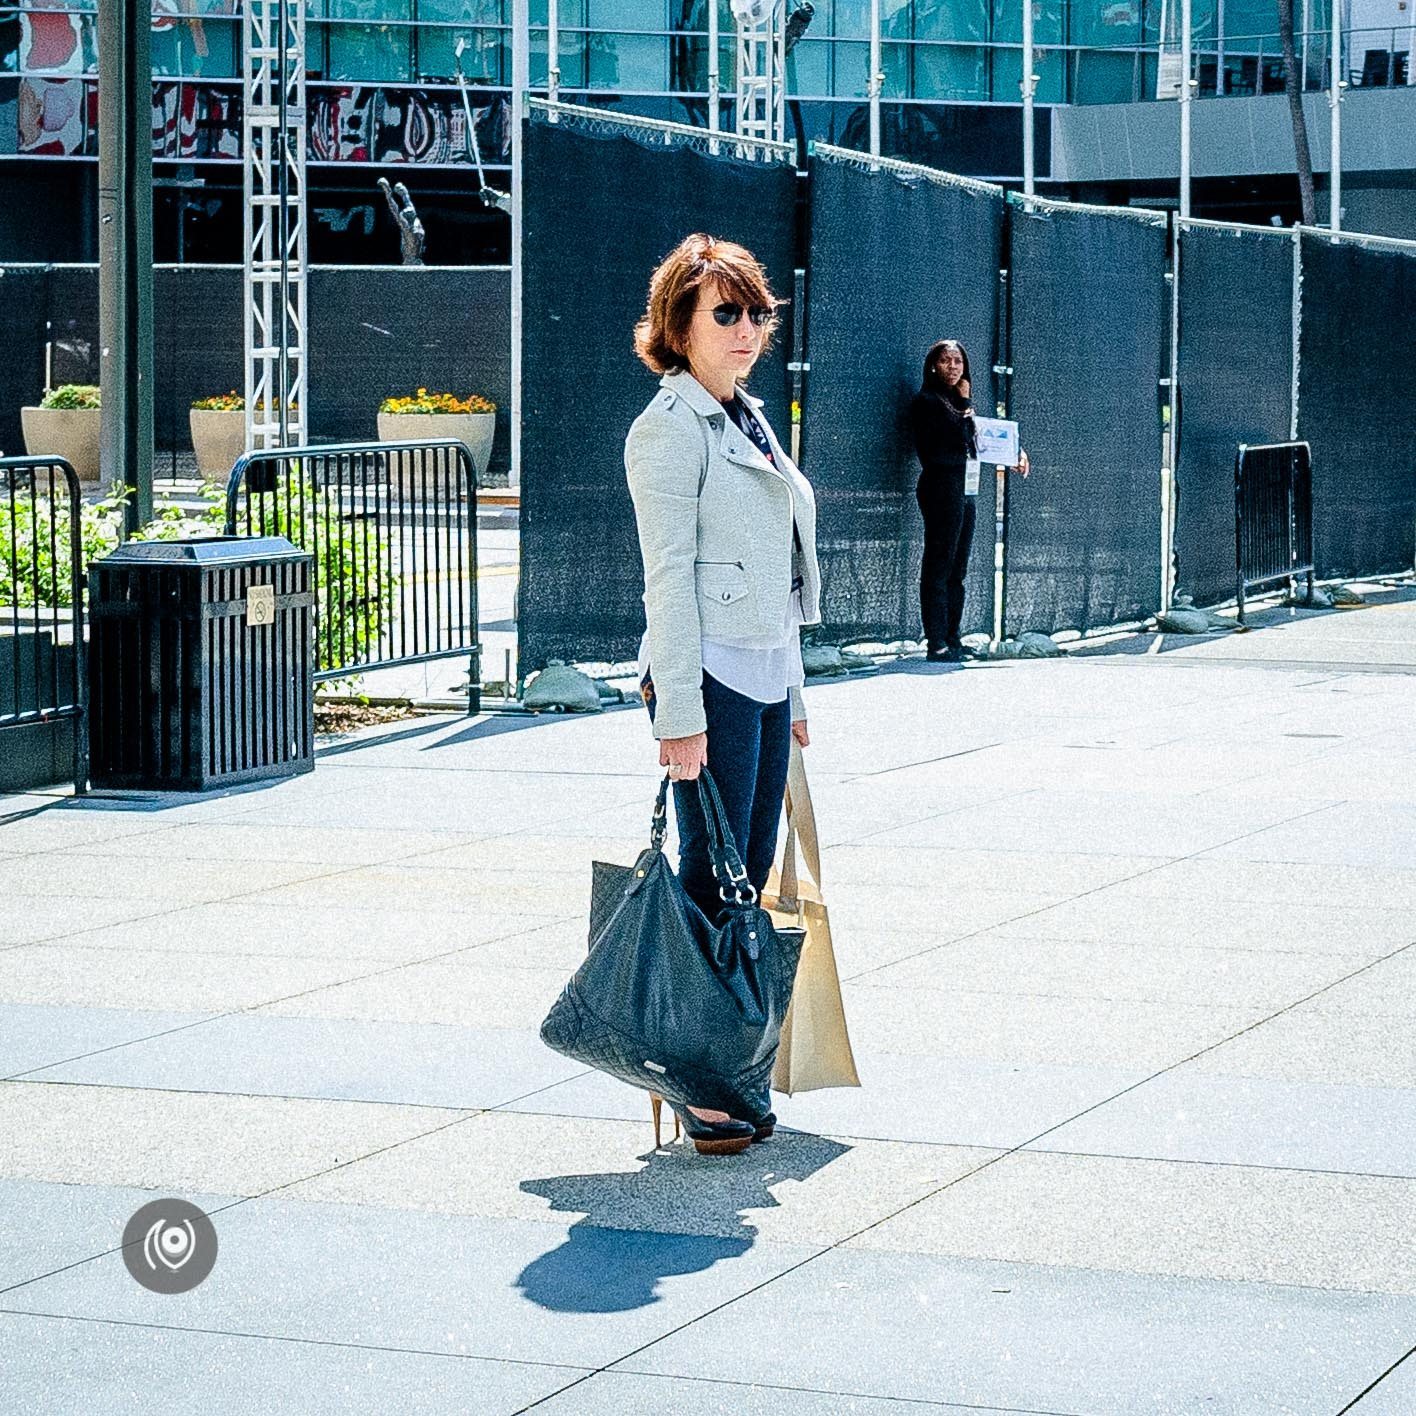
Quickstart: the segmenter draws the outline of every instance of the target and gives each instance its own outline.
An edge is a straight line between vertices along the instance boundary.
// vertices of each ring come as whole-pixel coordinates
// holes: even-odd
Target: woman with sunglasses
[[[629,431],[624,456],[644,566],[646,631],[640,654],[640,675],[663,765],[673,781],[680,846],[679,877],[687,893],[711,921],[722,908],[695,781],[709,763],[751,885],[761,892],[773,861],[792,740],[808,745],[799,626],[820,621],[813,490],[783,450],[756,400],[741,387],[777,328],[776,301],[760,262],[742,246],[698,233],[685,239],[652,274],[646,311],[635,328],[635,352],[660,379],[660,389]],[[674,1109],[700,1152],[731,1153],[771,1134],[776,1116],[730,1117],[724,1112],[688,1106]]]

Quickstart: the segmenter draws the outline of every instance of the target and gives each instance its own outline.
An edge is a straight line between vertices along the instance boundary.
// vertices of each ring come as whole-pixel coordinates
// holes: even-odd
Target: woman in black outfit
[[[968,355],[958,340],[938,340],[925,357],[921,388],[910,405],[911,430],[922,470],[917,487],[917,497],[926,530],[920,582],[921,611],[929,661],[958,662],[973,655],[960,641],[966,576],[976,517],[976,496],[965,489],[967,462],[977,457]],[[1026,475],[1029,466],[1024,453],[1018,468]]]

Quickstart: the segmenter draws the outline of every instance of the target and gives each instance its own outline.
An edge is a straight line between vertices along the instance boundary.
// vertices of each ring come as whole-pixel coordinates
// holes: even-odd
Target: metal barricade
[[[69,463],[59,458],[0,457],[0,729],[28,730],[20,741],[27,756],[54,750],[48,739],[57,723],[72,722],[72,776],[77,793],[86,790],[88,775],[88,694],[85,655],[82,506],[79,480]]]
[[[1310,446],[1305,441],[1255,446],[1239,444],[1235,465],[1236,571],[1238,622],[1244,624],[1246,593],[1285,580],[1295,583],[1298,577],[1306,574],[1308,591],[1311,598],[1314,573]]]
[[[452,439],[421,442],[342,444],[253,452],[238,460],[229,477],[226,500],[226,534],[281,535],[313,555],[316,596],[316,680],[338,678],[367,669],[423,662],[464,654],[469,658],[468,713],[480,712],[481,647],[478,627],[476,477],[467,446]]]

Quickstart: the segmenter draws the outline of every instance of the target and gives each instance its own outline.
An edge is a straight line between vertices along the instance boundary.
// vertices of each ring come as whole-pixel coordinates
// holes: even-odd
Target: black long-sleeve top
[[[962,471],[967,460],[977,455],[972,414],[965,411],[972,405],[948,392],[920,389],[910,404],[910,424],[916,451],[924,470]]]

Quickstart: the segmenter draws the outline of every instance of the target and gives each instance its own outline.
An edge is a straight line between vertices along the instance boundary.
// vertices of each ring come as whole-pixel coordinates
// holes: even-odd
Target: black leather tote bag
[[[738,1118],[754,1119],[770,1109],[770,1079],[803,941],[803,930],[778,930],[758,903],[733,841],[715,785],[706,769],[698,780],[714,869],[726,908],[722,924],[711,923],[686,894],[665,855],[667,776],[655,802],[650,845],[632,868],[595,865],[590,952],[544,1020],[540,1037],[555,1051],[682,1105],[721,1109]]]

